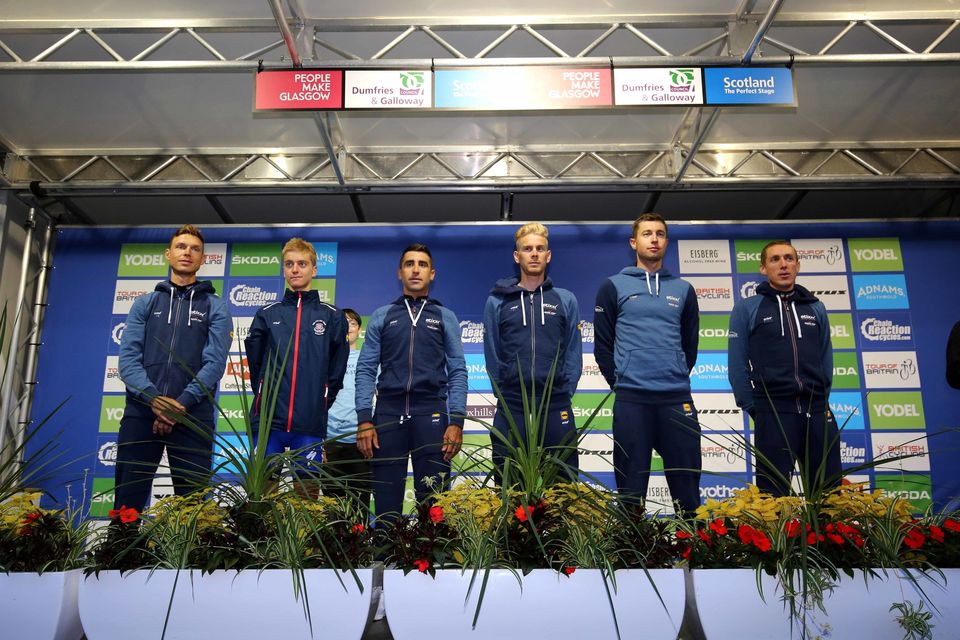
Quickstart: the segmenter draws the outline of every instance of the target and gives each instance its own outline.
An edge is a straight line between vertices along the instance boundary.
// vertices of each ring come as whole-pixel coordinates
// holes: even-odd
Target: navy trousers
[[[535,437],[542,438],[542,446],[570,467],[561,471],[561,479],[569,481],[576,481],[579,475],[579,458],[578,454],[576,426],[571,407],[567,405],[553,408],[547,413],[545,423],[541,416]],[[522,407],[506,407],[498,405],[493,424],[491,435],[494,474],[497,484],[501,483],[504,460],[511,454],[507,442],[516,445],[527,442],[527,422],[524,418]],[[507,411],[512,418],[516,429],[511,428],[507,415]]]
[[[412,460],[415,495],[418,502],[425,500],[436,492],[445,490],[449,485],[451,465],[443,460],[442,446],[444,433],[449,423],[447,415],[442,412],[424,415],[412,416],[382,415],[377,413],[374,417],[379,446],[374,452],[370,467],[372,480],[376,514],[379,518],[386,514],[396,515],[402,513],[408,465],[408,455]]]
[[[629,500],[640,502],[646,498],[653,449],[663,458],[665,475],[672,499],[683,510],[691,514],[700,504],[699,484],[701,472],[700,426],[697,420],[697,413],[692,401],[676,404],[661,405],[630,402],[616,398],[613,409],[614,461],[616,482],[619,493]]]
[[[176,424],[169,435],[161,437],[152,433],[154,419],[124,415],[121,419],[119,434],[115,475],[115,509],[124,506],[142,511],[148,504],[152,482],[163,453],[166,448],[174,490],[177,495],[185,495],[208,484],[212,461],[213,427],[208,425],[209,432],[202,434],[183,424]]]
[[[756,484],[763,491],[776,496],[788,495],[794,464],[798,463],[802,475],[809,479],[808,492],[838,486],[840,482],[841,460],[839,430],[832,412],[814,412],[809,416],[804,413],[776,413],[759,409],[754,412],[754,444],[757,450],[765,459],[758,457],[756,464],[757,477]]]

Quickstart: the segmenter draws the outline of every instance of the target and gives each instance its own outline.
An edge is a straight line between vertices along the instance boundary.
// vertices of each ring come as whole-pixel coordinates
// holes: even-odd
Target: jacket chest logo
[[[326,325],[325,321],[321,320],[315,320],[313,323],[313,331],[315,335],[320,336],[324,335],[326,331]]]

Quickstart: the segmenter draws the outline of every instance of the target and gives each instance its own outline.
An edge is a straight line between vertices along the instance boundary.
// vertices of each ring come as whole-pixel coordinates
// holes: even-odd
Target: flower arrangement
[[[11,572],[28,572],[63,571],[75,568],[80,564],[87,527],[83,525],[75,527],[68,512],[43,509],[38,506],[40,492],[23,492],[14,495],[0,505],[0,571]]]

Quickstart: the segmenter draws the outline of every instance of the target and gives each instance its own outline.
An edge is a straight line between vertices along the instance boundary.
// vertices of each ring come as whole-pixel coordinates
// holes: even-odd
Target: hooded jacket
[[[522,400],[521,386],[525,385],[528,398],[534,398],[539,403],[555,361],[556,365],[550,402],[551,406],[561,407],[569,405],[582,373],[582,348],[579,329],[579,308],[575,296],[565,289],[555,288],[548,277],[536,291],[527,291],[520,287],[518,278],[512,277],[497,281],[486,302],[484,314],[484,353],[487,372],[508,404],[520,406]]]
[[[287,289],[282,300],[262,307],[256,313],[245,342],[253,391],[256,396],[251,419],[258,425],[261,411],[267,411],[269,398],[262,396],[264,379],[268,377],[268,367],[285,364],[278,388],[271,425],[272,429],[326,437],[327,410],[342,387],[349,351],[346,335],[346,320],[339,309],[321,301],[317,290],[298,292]]]
[[[691,401],[689,374],[697,360],[699,334],[699,308],[695,291],[689,283],[662,269],[652,273],[638,267],[627,267],[604,282],[597,294],[594,319],[595,341],[595,358],[602,374],[619,399],[650,404],[670,404]]]
[[[397,416],[428,415],[446,406],[449,423],[462,427],[466,411],[467,373],[462,346],[459,322],[453,312],[434,299],[402,296],[391,303],[376,310],[370,317],[356,369],[356,409],[359,423],[372,422],[372,401],[376,390],[378,413]]]
[[[198,281],[191,286],[181,287],[166,281],[157,284],[154,291],[135,300],[128,315],[121,339],[119,355],[119,374],[127,389],[126,415],[152,419],[154,415],[149,403],[156,396],[172,397],[182,404],[195,419],[205,423],[213,423],[213,406],[210,399],[216,392],[225,369],[232,328],[231,318],[226,304],[216,293],[210,281]]]
[[[773,289],[767,281],[757,286],[756,295],[736,302],[730,319],[728,375],[738,406],[750,412],[756,407],[773,408],[778,412],[803,413],[824,412],[832,383],[833,363],[829,322],[824,305],[804,287],[795,284],[793,291],[786,294]]]

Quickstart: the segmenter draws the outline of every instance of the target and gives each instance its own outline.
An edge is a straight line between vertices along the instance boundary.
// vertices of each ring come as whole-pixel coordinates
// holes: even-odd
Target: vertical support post
[[[511,221],[513,218],[513,200],[514,194],[511,192],[505,192],[501,194],[501,206],[500,219],[504,221]]]

